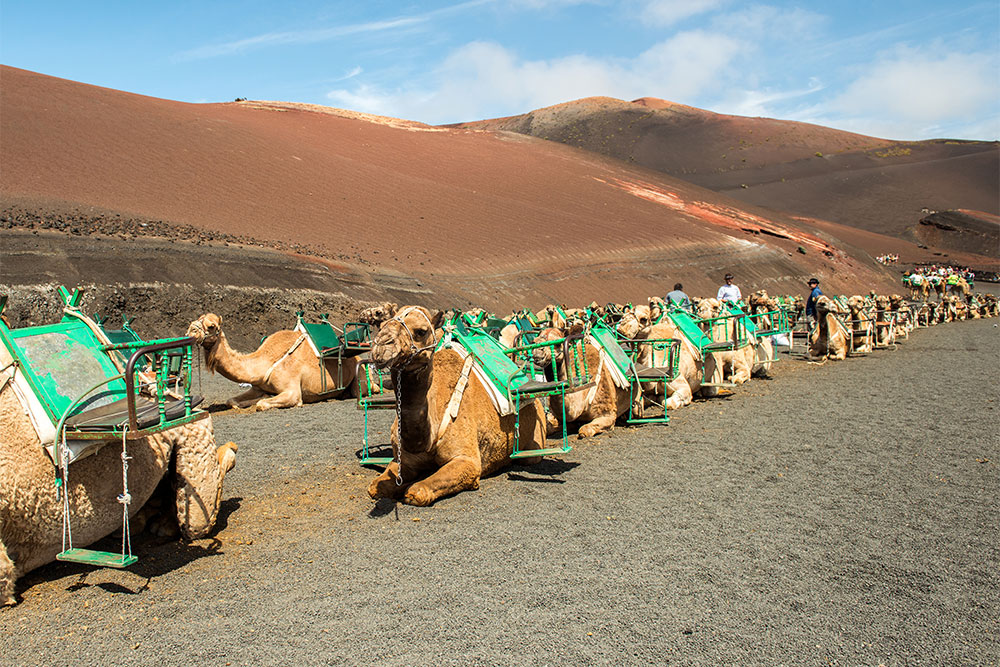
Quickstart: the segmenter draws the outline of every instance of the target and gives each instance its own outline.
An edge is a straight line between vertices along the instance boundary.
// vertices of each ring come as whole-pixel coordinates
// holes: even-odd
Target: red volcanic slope
[[[827,236],[784,215],[744,207],[733,200],[670,177],[553,143],[512,135],[440,128],[305,105],[270,103],[185,104],[95,87],[6,67],[0,69],[0,161],[4,164],[0,192],[9,201],[68,202],[230,234],[252,236],[267,243],[304,244],[329,257],[348,257],[377,264],[379,270],[465,283],[468,293],[501,278],[528,295],[524,282],[548,283],[543,293],[567,300],[636,299],[661,290],[666,270],[707,291],[727,267],[742,272],[745,287],[779,285],[815,273],[829,278],[831,286],[848,290],[889,283],[889,275],[860,252],[835,248]],[[647,269],[646,282],[629,282],[622,265]],[[500,306],[509,301],[501,291],[483,288],[477,292]]]
[[[649,98],[628,102],[611,98],[588,98],[549,107],[518,116],[463,124],[458,127],[511,131],[549,139],[652,168],[743,201],[801,216],[824,219],[914,242],[923,241],[918,224],[927,211],[965,208],[1000,214],[1000,153],[997,142],[945,141],[898,142],[859,135],[805,123],[725,115]],[[973,233],[944,244],[941,249],[984,253],[997,259],[997,249],[986,250]]]

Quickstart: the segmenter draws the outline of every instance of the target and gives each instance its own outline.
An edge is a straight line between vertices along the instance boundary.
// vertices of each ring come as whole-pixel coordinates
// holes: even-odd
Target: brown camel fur
[[[849,325],[852,339],[850,353],[865,354],[869,353],[874,349],[875,333],[875,321],[874,314],[865,302],[864,297],[856,295],[848,298],[849,318]]]
[[[630,410],[630,390],[617,387],[608,370],[604,368],[599,349],[587,341],[584,346],[586,362],[591,376],[591,382],[579,389],[567,392],[565,398],[565,413],[567,423],[579,423],[578,438],[591,437],[605,431],[612,430],[618,417]],[[564,380],[567,376],[566,360],[560,346],[554,355],[548,346],[536,350],[534,354],[535,364],[541,368],[553,367],[556,377]],[[566,330],[552,327],[542,330],[535,339],[536,344],[555,340],[582,332],[583,326],[575,325]],[[553,395],[550,399],[550,413],[558,419],[563,415],[563,397]],[[641,395],[634,398],[641,401]]]
[[[824,359],[845,360],[848,352],[847,332],[837,316],[839,310],[835,303],[825,296],[820,296],[816,303],[817,317],[817,324],[810,334],[809,343],[809,354],[813,357],[819,357]]]
[[[368,491],[372,498],[397,498],[410,505],[427,506],[444,496],[478,488],[481,476],[492,474],[508,464],[513,451],[516,415],[500,416],[475,373],[470,373],[464,393],[454,393],[462,375],[464,361],[458,353],[448,348],[433,352],[437,339],[436,330],[443,316],[416,305],[400,308],[394,318],[384,322],[376,338],[371,355],[379,367],[390,369],[399,399],[398,438],[392,442],[396,459],[370,485]],[[519,444],[521,450],[541,449],[546,442],[546,420],[541,404],[535,400],[521,406]],[[539,457],[520,459],[523,463],[536,463]]]
[[[727,376],[736,385],[742,384],[750,380],[756,357],[754,338],[750,338],[746,344],[731,351],[715,351],[705,356],[705,377],[712,377],[712,383],[722,383]],[[714,297],[700,300],[697,311],[698,318],[705,319],[719,317],[723,310],[723,303]],[[718,342],[732,339],[732,319],[715,321],[712,325],[712,340]]]
[[[63,507],[53,488],[54,467],[13,390],[0,390],[0,468],[3,478],[0,487],[0,606],[16,604],[15,583],[20,576],[52,561],[62,549],[62,527]],[[175,511],[184,538],[201,539],[213,530],[221,501],[224,476],[235,464],[236,445],[230,442],[216,449],[211,418],[207,418],[128,442],[129,465],[128,478],[131,517],[142,509],[164,477],[173,479]],[[121,440],[106,444],[94,454],[70,464],[68,487],[74,547],[84,547],[122,528],[122,506],[116,499],[122,492]]]
[[[228,400],[226,404],[238,408],[252,407],[257,410],[292,407],[333,398],[354,396],[356,391],[357,358],[346,358],[338,362],[337,358],[326,359],[322,367],[317,357],[300,332],[289,330],[279,331],[267,337],[256,351],[248,354],[239,353],[230,347],[221,326],[221,317],[209,312],[190,324],[186,333],[202,346],[207,367],[234,382],[252,384],[249,390]]]
[[[875,318],[875,342],[877,347],[887,347],[895,344],[896,340],[896,326],[894,314],[891,305],[889,297],[884,295],[878,295],[875,300],[876,305]]]

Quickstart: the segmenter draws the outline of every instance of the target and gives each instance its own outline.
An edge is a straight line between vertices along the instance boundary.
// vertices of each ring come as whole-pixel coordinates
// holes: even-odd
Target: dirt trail
[[[1000,385],[995,381],[1000,337],[992,319],[919,330],[897,350],[820,366],[790,359],[776,366],[771,380],[755,380],[727,398],[699,402],[674,414],[671,425],[615,430],[611,435],[577,443],[567,456],[485,479],[480,489],[422,508],[370,502],[364,490],[376,473],[356,465],[362,417],[349,402],[335,402],[255,415],[217,413],[217,438],[240,442],[239,464],[227,480],[223,517],[215,537],[190,544],[138,544],[139,563],[127,572],[54,563],[28,576],[19,587],[23,602],[0,613],[0,663],[9,664],[413,665],[718,664],[996,664],[1000,651],[1000,527]],[[235,385],[203,374],[202,389],[213,401],[237,392]],[[389,415],[381,414],[376,425],[384,439]]]

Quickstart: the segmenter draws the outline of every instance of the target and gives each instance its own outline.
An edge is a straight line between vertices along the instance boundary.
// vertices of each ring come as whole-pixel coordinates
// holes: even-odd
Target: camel
[[[0,606],[16,604],[15,585],[19,577],[51,561],[62,551],[62,528],[63,506],[54,489],[54,466],[13,390],[0,390],[0,524]],[[173,480],[177,521],[185,539],[198,539],[209,535],[215,524],[221,500],[224,475],[234,467],[237,446],[230,442],[216,449],[211,418],[206,418],[128,442],[128,487],[131,498],[130,508],[132,517],[142,508],[165,477]],[[82,546],[90,544],[122,528],[122,506],[116,498],[122,493],[121,441],[106,444],[94,454],[70,464],[68,486],[74,545]]]
[[[907,339],[914,326],[914,312],[910,306],[901,295],[894,294],[889,297],[889,307],[894,314],[896,319],[896,337],[902,339]]]
[[[689,405],[698,392],[712,390],[717,392],[717,388],[701,388],[704,359],[697,349],[677,328],[669,317],[665,317],[648,327],[640,327],[638,318],[633,314],[625,314],[615,328],[620,336],[638,341],[649,340],[678,339],[680,343],[678,366],[678,376],[670,382],[643,382],[643,395],[653,398],[663,397],[665,409],[672,410]],[[656,349],[651,345],[640,345],[636,362],[649,367],[663,367],[667,365],[667,349]],[[657,308],[663,308],[654,301],[651,297],[651,313],[657,313]]]
[[[239,353],[231,348],[222,329],[221,317],[209,312],[191,323],[186,334],[202,346],[207,367],[212,372],[216,371],[231,381],[251,384],[251,389],[228,400],[227,405],[237,408],[251,408],[258,410],[299,406],[332,398],[355,396],[358,358],[328,358],[321,363],[312,349],[305,341],[305,334],[291,330],[282,330],[268,336],[254,352],[247,354]]]
[[[874,326],[875,330],[875,343],[876,347],[888,347],[895,344],[896,340],[896,325],[895,318],[889,297],[884,295],[878,295],[875,300],[876,309]]]
[[[380,304],[363,309],[359,315],[358,321],[364,323],[371,325],[373,329],[377,330],[383,322],[394,316],[398,308],[397,304],[390,302],[384,302]]]
[[[856,295],[849,298],[847,303],[849,311],[850,323],[850,353],[865,354],[869,353],[874,349],[875,331],[875,323],[874,318],[866,302],[865,297]]]
[[[747,301],[748,305],[747,310],[748,314],[760,316],[753,319],[758,331],[765,328],[770,328],[773,324],[772,317],[765,314],[777,311],[779,307],[777,300],[769,297],[765,290],[759,290],[748,297]],[[766,377],[771,365],[776,359],[773,336],[768,335],[754,335],[754,358],[751,373],[752,377]]]
[[[848,332],[838,318],[839,309],[835,303],[826,296],[821,296],[816,300],[817,324],[810,334],[809,341],[809,356],[826,359],[844,360],[848,352]]]
[[[739,385],[750,380],[756,359],[755,340],[749,338],[747,343],[730,351],[714,351],[707,355],[704,362],[705,375],[712,378],[712,384],[721,383],[728,376],[733,383]],[[715,298],[708,298],[701,301],[696,312],[700,319],[718,318],[723,312],[723,303]],[[723,319],[710,323],[712,340],[717,342],[732,340],[733,319]]]
[[[628,412],[632,404],[630,388],[621,388],[614,381],[610,370],[606,369],[600,350],[589,342],[584,342],[584,350],[587,366],[590,370],[592,382],[578,389],[566,392],[565,400],[559,396],[550,396],[550,414],[562,416],[564,404],[567,423],[581,423],[578,429],[578,438],[591,437],[613,428],[618,417]],[[555,377],[562,379],[568,378],[567,362],[561,347],[553,354],[551,347],[540,347],[533,352],[535,366],[539,368],[552,368]],[[567,329],[550,327],[542,330],[535,339],[536,344],[557,340],[583,332],[582,325],[575,325]],[[633,398],[636,402],[641,401],[641,394]]]
[[[451,348],[434,351],[443,314],[417,306],[405,306],[395,316],[383,323],[375,339],[371,357],[380,368],[390,369],[399,399],[398,418],[393,427],[399,435],[393,441],[395,459],[369,486],[368,493],[373,498],[394,498],[411,505],[429,506],[441,497],[478,488],[481,476],[492,474],[510,463],[518,414],[499,415],[477,374],[467,370],[466,360]],[[541,449],[546,443],[546,420],[541,404],[533,400],[521,406],[518,439],[521,451]],[[518,460],[528,464],[540,461],[538,456]]]

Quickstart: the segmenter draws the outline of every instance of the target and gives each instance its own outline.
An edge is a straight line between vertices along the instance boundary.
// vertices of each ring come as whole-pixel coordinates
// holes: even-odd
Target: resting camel
[[[896,340],[896,324],[894,314],[890,302],[890,297],[883,295],[878,295],[875,300],[875,345],[878,347],[888,347],[895,344]]]
[[[231,381],[251,384],[251,389],[228,400],[226,404],[238,408],[252,407],[256,410],[292,407],[333,398],[355,395],[358,358],[345,358],[340,362],[335,358],[326,359],[322,365],[302,333],[291,330],[279,331],[267,337],[256,351],[244,355],[231,348],[221,327],[221,316],[209,313],[190,323],[186,336],[193,337],[203,348],[206,365],[211,372],[217,371]]]
[[[864,297],[856,295],[848,298],[848,305],[850,322],[850,336],[849,353],[866,354],[873,350],[875,337],[875,319]]]
[[[914,326],[914,314],[912,309],[901,295],[895,294],[889,297],[889,307],[895,316],[896,322],[896,338],[907,339]]]
[[[399,498],[406,504],[427,506],[444,496],[478,488],[481,476],[492,474],[510,463],[517,415],[500,416],[477,375],[466,370],[466,362],[456,351],[449,349],[434,351],[438,338],[435,331],[441,323],[443,314],[417,306],[405,306],[392,318],[383,323],[375,339],[371,355],[378,367],[390,370],[399,398],[398,437],[392,442],[396,458],[370,485],[368,491],[372,498]],[[546,420],[541,404],[534,400],[521,406],[519,444],[521,450],[541,449],[546,442]],[[519,460],[527,463],[538,462],[538,456]]]
[[[810,334],[809,341],[809,354],[813,357],[820,357],[825,359],[844,360],[848,352],[847,332],[837,316],[839,309],[834,302],[825,296],[821,296],[816,300],[817,324]]]
[[[755,377],[765,377],[776,359],[773,337],[768,335],[762,336],[754,334],[754,358],[751,374]],[[764,314],[779,310],[778,300],[768,297],[766,290],[759,290],[748,297],[747,301],[748,305],[747,310],[748,314],[760,316],[753,320],[759,330],[766,328],[770,328],[773,324],[771,317]]]
[[[397,304],[390,302],[384,302],[380,304],[363,309],[359,315],[358,321],[364,323],[371,325],[373,329],[377,330],[384,321],[394,316],[398,308]]]
[[[665,317],[658,322],[645,329],[639,328],[638,319],[625,315],[619,323],[617,330],[620,336],[640,341],[645,340],[677,339],[681,342],[678,363],[678,376],[670,382],[655,382],[643,383],[644,394],[654,398],[663,396],[665,409],[673,410],[689,405],[699,391],[717,393],[717,388],[701,388],[704,360],[698,350],[676,327],[670,317]],[[637,362],[650,367],[666,367],[667,349],[656,349],[650,345],[640,345]],[[655,312],[656,304],[651,308]]]
[[[722,383],[727,376],[734,383],[738,385],[750,380],[756,359],[755,340],[751,336],[745,344],[731,351],[714,351],[706,355],[704,367],[706,377],[711,377],[713,384]],[[723,319],[711,323],[711,335],[713,341],[720,342],[733,339],[733,319]],[[718,317],[723,314],[723,304],[716,298],[702,299],[696,312],[699,318],[706,319]],[[702,324],[703,328],[710,325]]]
[[[62,551],[62,525],[63,507],[53,488],[54,466],[10,384],[0,390],[0,559],[0,606],[16,604],[15,587],[18,577],[55,560],[56,554]],[[177,521],[185,539],[206,537],[214,527],[221,501],[224,475],[235,466],[236,445],[230,442],[216,449],[211,418],[207,418],[128,442],[128,487],[132,500],[129,506],[132,516],[142,508],[165,477],[173,481]],[[74,546],[87,546],[122,528],[122,506],[116,499],[122,492],[121,440],[104,445],[97,453],[70,464],[68,486]]]
[[[585,340],[584,347],[586,360],[592,381],[583,387],[566,393],[565,400],[566,423],[582,423],[577,432],[579,438],[590,437],[614,428],[616,419],[630,410],[630,389],[617,387],[601,356],[599,349]],[[568,378],[567,361],[561,346],[557,346],[557,351],[553,354],[551,347],[542,347],[535,350],[533,354],[535,365],[540,368],[553,368],[554,376],[560,379]],[[567,329],[551,328],[543,329],[534,340],[536,344],[555,340],[584,332],[582,325],[575,325]],[[558,417],[563,414],[563,399],[559,396],[550,396],[550,413]],[[641,400],[641,395],[634,398],[637,402]]]

